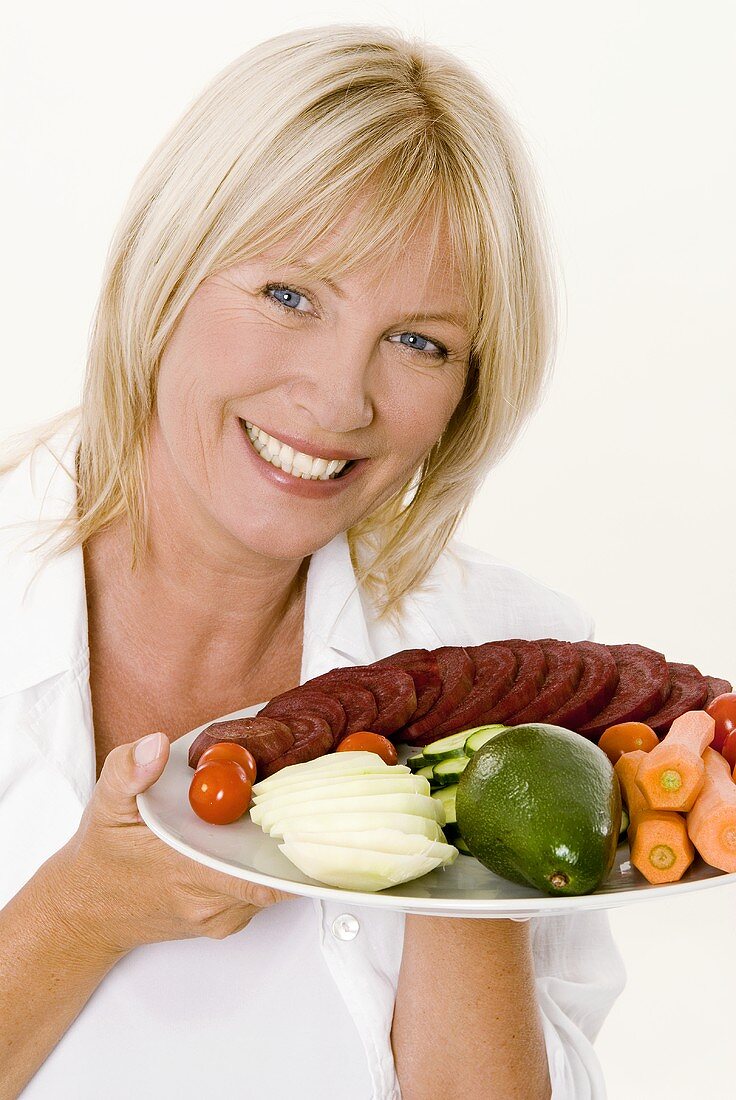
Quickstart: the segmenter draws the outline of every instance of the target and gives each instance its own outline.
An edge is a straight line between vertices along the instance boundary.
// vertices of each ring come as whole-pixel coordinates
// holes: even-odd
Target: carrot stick
[[[730,872],[736,871],[736,785],[732,780],[729,765],[720,754],[711,748],[706,748],[703,755],[705,778],[701,791],[687,818],[687,827],[690,838],[704,860],[713,867]]]
[[[688,834],[684,817],[673,811],[654,810],[649,807],[637,783],[637,774],[642,762],[649,754],[641,749],[621,755],[614,767],[621,786],[623,798],[628,810],[630,821],[628,835],[632,863],[650,883],[657,884],[678,881],[690,865],[694,857],[694,849]]]
[[[715,732],[715,723],[712,717],[703,710],[693,710],[682,715],[673,722],[668,733],[660,743],[648,753],[646,761],[642,762],[637,774],[637,782],[651,809],[690,811],[703,785],[705,772],[702,753],[712,740]]]

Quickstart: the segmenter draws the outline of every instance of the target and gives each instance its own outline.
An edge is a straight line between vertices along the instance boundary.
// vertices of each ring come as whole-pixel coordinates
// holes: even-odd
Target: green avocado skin
[[[619,782],[608,757],[595,744],[568,729],[544,723],[531,723],[504,729],[476,752],[460,777],[456,798],[457,826],[473,855],[492,872],[509,880],[556,895],[581,895],[595,890],[609,874],[615,858],[621,822],[621,798]]]

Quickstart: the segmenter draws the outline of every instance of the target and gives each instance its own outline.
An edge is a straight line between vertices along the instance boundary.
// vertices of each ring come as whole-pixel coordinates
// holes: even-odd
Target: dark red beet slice
[[[274,697],[257,715],[279,719],[307,715],[313,715],[325,718],[332,731],[334,745],[343,736],[346,725],[346,717],[344,709],[337,698],[322,691],[304,685]]]
[[[442,687],[442,681],[437,660],[433,652],[426,649],[419,648],[402,651],[372,663],[373,668],[383,667],[398,668],[410,675],[414,682],[417,705],[411,721],[417,721],[427,713],[439,697]]]
[[[264,778],[292,764],[301,763],[319,757],[333,749],[333,739],[330,727],[326,720],[315,716],[304,716],[304,717],[286,719],[297,739],[292,749],[288,751],[277,759],[265,765],[257,778]]]
[[[583,661],[574,643],[552,639],[540,639],[539,643],[544,653],[547,665],[546,677],[537,695],[529,704],[505,719],[508,725],[517,725],[528,722],[542,722],[546,720],[546,715],[555,712],[572,698],[582,676]]]
[[[411,745],[426,745],[437,739],[435,728],[452,715],[454,711],[471,690],[474,681],[475,667],[473,659],[463,646],[445,646],[434,650],[442,679],[442,692],[432,708],[415,723],[413,722],[400,731],[399,739]]]
[[[519,663],[516,676],[508,691],[490,708],[490,716],[484,719],[488,722],[504,722],[513,714],[530,703],[536,696],[543,684],[547,668],[544,652],[538,641],[518,639],[504,640],[503,644],[511,649],[516,655]]]
[[[664,655],[647,647],[633,644],[609,645],[608,647],[619,669],[619,683],[607,706],[584,725],[578,727],[577,732],[594,740],[610,725],[626,721],[646,721],[647,717],[661,708],[669,692],[670,679]]]
[[[327,694],[332,695],[339,700],[345,711],[346,717],[346,726],[343,737],[353,732],[371,730],[378,716],[378,704],[376,698],[369,689],[346,679],[333,684],[329,683],[323,683],[320,689]]]
[[[325,740],[325,734],[329,735],[329,745],[322,751],[327,752],[331,750],[333,740],[331,729],[326,719],[313,714],[305,714],[297,716],[285,716],[278,720],[290,729],[294,737],[294,749],[307,742],[319,738]]]
[[[341,738],[353,732],[367,730],[371,730],[378,713],[378,707],[376,699],[372,692],[358,684],[346,680],[333,683],[322,682],[318,690],[337,699],[345,713],[346,722]],[[301,696],[305,689],[311,690],[307,683],[281,694],[278,698],[283,699],[290,696]]]
[[[546,723],[558,725],[574,731],[590,720],[606,706],[614,694],[619,681],[618,667],[608,648],[604,645],[590,641],[580,641],[573,644],[582,660],[583,668],[581,679],[572,697],[556,711],[547,714],[544,719]]]
[[[475,663],[475,678],[470,691],[448,717],[433,728],[434,738],[439,738],[456,731],[484,724],[488,714],[501,696],[509,690],[515,678],[518,666],[518,659],[514,651],[501,642],[492,642],[464,648]]]
[[[723,679],[709,676],[705,676],[708,686],[708,694],[703,707],[707,707],[712,700],[721,694],[730,693],[733,689],[731,683]]]
[[[413,679],[407,672],[393,668],[376,668],[372,665],[363,665],[333,669],[307,682],[309,686],[322,690],[342,682],[354,683],[366,688],[374,695],[378,708],[378,715],[369,728],[374,732],[389,736],[396,732],[413,714],[416,708],[416,696]]]
[[[212,723],[197,736],[189,748],[188,759],[189,766],[196,769],[200,757],[207,747],[222,741],[231,741],[241,745],[251,751],[260,774],[264,767],[293,748],[295,738],[288,726],[281,722],[268,718],[248,717]]]
[[[665,734],[674,720],[688,711],[702,708],[708,695],[708,683],[695,666],[679,663],[667,662],[670,679],[670,691],[666,701],[660,709],[646,718],[646,723],[660,735]]]

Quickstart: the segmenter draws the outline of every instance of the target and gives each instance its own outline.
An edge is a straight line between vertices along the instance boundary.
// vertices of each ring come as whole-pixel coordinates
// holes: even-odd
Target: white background
[[[78,401],[88,330],[108,242],[133,179],[153,148],[207,81],[251,44],[294,27],[340,21],[386,23],[444,45],[472,64],[504,100],[523,127],[542,176],[565,278],[566,319],[555,380],[546,404],[477,498],[459,534],[576,597],[596,616],[598,641],[643,643],[736,682],[736,647],[733,640],[736,540],[732,487],[736,452],[734,97],[736,90],[736,8],[729,2],[666,2],[599,4],[521,0],[482,3],[311,4],[248,5],[211,0],[206,4],[129,2],[119,7],[69,0],[65,5],[26,3],[5,14],[1,72],[3,237],[0,438]],[[684,1100],[694,1095],[714,1100],[733,1096],[733,999],[736,988],[736,889],[729,887],[680,899],[644,903],[612,914],[612,926],[628,966],[629,982],[598,1040],[612,1100]]]

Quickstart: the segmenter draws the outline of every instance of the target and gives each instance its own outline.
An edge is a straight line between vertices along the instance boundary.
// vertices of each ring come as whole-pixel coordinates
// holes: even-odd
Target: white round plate
[[[644,900],[667,897],[734,882],[736,874],[726,874],[703,863],[699,858],[679,882],[657,886],[649,884],[629,862],[629,848],[625,843],[619,847],[615,864],[607,880],[594,893],[569,897],[552,897],[496,876],[473,857],[460,853],[452,865],[429,873],[417,879],[374,893],[345,890],[324,885],[304,875],[278,848],[280,841],[268,835],[246,815],[230,825],[210,825],[201,820],[191,809],[187,796],[193,773],[187,762],[188,749],[202,727],[173,741],[169,760],[158,782],[136,799],[144,823],[163,841],[181,853],[220,872],[295,894],[367,906],[447,917],[508,918],[605,908],[613,908]],[[417,750],[398,746],[401,763]],[[229,714],[227,718],[252,715],[253,708]]]

